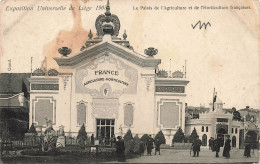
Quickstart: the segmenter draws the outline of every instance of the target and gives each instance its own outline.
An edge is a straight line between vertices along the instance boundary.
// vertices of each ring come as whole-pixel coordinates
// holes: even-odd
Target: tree
[[[84,124],[83,124],[80,129],[78,133],[77,139],[79,140],[79,144],[81,147],[82,148],[86,147],[85,146],[85,142],[87,139],[87,135]]]
[[[233,120],[236,120],[241,121],[241,117],[240,112],[236,111],[235,111],[233,113]]]
[[[190,140],[191,144],[197,137],[199,137],[196,131],[196,130],[195,126],[190,136]]]
[[[175,142],[182,142],[184,139],[184,134],[181,128],[179,126],[179,128],[175,134],[172,141]]]
[[[140,147],[139,144],[140,146],[140,139],[137,134],[136,134],[134,138],[133,137],[133,142],[132,146],[133,144],[132,150],[133,152],[139,154],[140,150],[139,151]]]
[[[155,142],[156,143],[157,143],[157,139],[159,139],[159,144],[165,144],[166,140],[162,131],[160,130],[156,135],[154,138]]]
[[[37,133],[36,128],[35,127],[33,123],[28,131],[28,133],[38,134]]]
[[[127,153],[131,152],[133,147],[132,146],[133,142],[133,138],[130,128],[125,135],[124,137],[124,141],[125,149],[126,153]]]

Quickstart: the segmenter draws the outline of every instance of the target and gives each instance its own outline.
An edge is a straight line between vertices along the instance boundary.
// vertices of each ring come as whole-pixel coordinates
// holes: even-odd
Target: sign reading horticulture
[[[127,93],[135,93],[137,85],[137,70],[129,66],[124,63],[119,59],[115,58],[109,54],[105,54],[107,55],[101,56],[94,61],[82,67],[78,68],[75,75],[76,91],[78,93],[89,93],[93,96],[94,94],[98,94],[98,92],[103,92],[107,95],[108,88],[102,88],[105,90],[103,91],[100,90],[103,85],[105,84],[111,88],[111,92],[114,92],[118,94]]]
[[[109,77],[111,78],[97,78],[89,80],[85,82],[84,81],[84,86],[88,85],[95,82],[104,81],[113,81],[124,85],[126,86],[130,85],[128,83],[122,80],[115,78]],[[104,75],[119,76],[119,71],[109,70],[96,70],[98,71],[94,71],[94,74],[95,76]]]

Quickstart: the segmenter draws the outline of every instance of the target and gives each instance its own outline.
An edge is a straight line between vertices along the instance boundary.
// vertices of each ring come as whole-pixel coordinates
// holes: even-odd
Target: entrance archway
[[[232,139],[232,147],[236,147],[236,136],[233,136]]]
[[[220,138],[221,140],[221,148],[224,144],[224,135],[228,133],[227,132],[224,128],[220,128],[217,132],[217,138]]]
[[[205,133],[202,137],[202,146],[207,146],[207,135]]]
[[[257,132],[255,131],[248,131],[246,135],[247,135],[251,136],[249,138],[250,141],[246,141],[252,143],[253,145],[252,149],[253,148],[257,148],[258,146]]]

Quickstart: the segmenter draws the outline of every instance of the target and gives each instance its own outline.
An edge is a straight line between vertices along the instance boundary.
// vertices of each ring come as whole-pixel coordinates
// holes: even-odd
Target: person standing
[[[246,135],[245,140],[245,145],[244,156],[247,157],[251,157],[251,153],[250,155],[251,151],[250,137],[250,135]]]
[[[153,148],[153,143],[154,141],[152,137],[151,136],[150,134],[149,137],[147,141],[147,156],[150,155],[151,157],[151,153]]]
[[[125,154],[124,153],[125,149],[124,142],[121,137],[122,136],[119,136],[117,137],[118,141],[116,141],[116,151],[118,159],[118,162],[124,162],[125,160]]]
[[[144,155],[144,144],[142,139],[141,138],[139,145],[140,156]]]
[[[92,134],[91,137],[91,145],[94,145],[94,134]]]
[[[157,138],[154,143],[155,143],[155,156],[157,151],[158,151],[160,156],[160,146],[161,144],[159,139]]]
[[[220,150],[221,144],[221,138],[219,137],[215,139],[214,142],[214,149],[216,152],[216,156],[218,159],[219,155],[220,154],[218,154]]]
[[[116,139],[114,134],[113,137],[111,139],[111,147],[114,148],[116,147]]]
[[[211,137],[208,142],[209,144],[209,150],[211,150],[212,144],[212,137]]]
[[[227,139],[225,142],[223,153],[223,156],[227,158],[230,158],[230,154],[231,144],[230,145],[231,141],[228,136]]]
[[[198,157],[199,156],[200,146],[202,145],[202,141],[200,140],[198,136],[197,136],[192,145],[193,149],[193,153],[194,153],[193,157],[197,156]]]

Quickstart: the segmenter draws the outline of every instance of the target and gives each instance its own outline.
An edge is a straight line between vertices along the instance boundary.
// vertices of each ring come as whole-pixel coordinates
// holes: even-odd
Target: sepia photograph
[[[260,5],[259,0],[84,0],[0,0],[0,163],[143,163],[259,163],[260,89]]]

